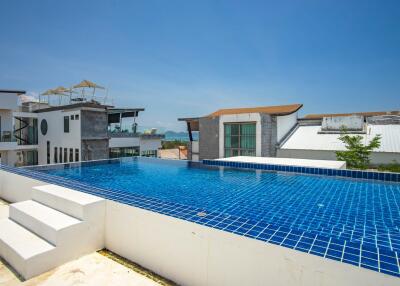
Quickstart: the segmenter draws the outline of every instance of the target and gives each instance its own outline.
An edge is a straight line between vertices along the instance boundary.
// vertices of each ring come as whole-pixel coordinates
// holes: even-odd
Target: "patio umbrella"
[[[87,88],[91,88],[93,89],[93,93],[92,95],[94,98],[95,90],[98,89],[105,89],[105,88],[95,83],[88,80],[84,80],[78,84],[73,86],[73,88],[82,88],[82,94],[84,97],[84,89]]]

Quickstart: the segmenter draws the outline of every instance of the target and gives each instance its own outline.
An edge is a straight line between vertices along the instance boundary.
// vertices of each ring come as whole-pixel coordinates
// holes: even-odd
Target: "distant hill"
[[[188,132],[179,132],[171,131],[167,131],[163,134],[165,134],[165,139],[163,140],[170,141],[176,140],[185,141],[189,141],[189,137]],[[193,140],[198,140],[198,132],[192,132],[193,138]]]

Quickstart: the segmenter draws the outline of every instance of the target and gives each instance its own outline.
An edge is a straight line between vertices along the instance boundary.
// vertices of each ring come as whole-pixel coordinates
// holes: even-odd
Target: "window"
[[[79,120],[79,114],[76,114],[75,116],[75,120]]]
[[[75,160],[76,162],[80,161],[79,154],[79,149],[75,149]]]
[[[64,148],[64,163],[67,163],[68,161],[68,153],[67,155],[68,151],[68,148]]]
[[[63,162],[62,157],[62,147],[60,147],[59,150],[59,162],[62,163]]]
[[[70,120],[74,120],[74,115],[70,115]]]
[[[157,150],[146,150],[141,152],[141,156],[148,157],[157,157]]]
[[[42,135],[46,135],[48,130],[48,125],[46,120],[44,119],[42,119],[40,125],[40,127]]]
[[[57,148],[58,147],[54,147],[54,163],[58,163],[57,160],[58,155]]]
[[[256,156],[256,123],[225,123],[224,126],[224,143],[225,157],[240,156]]]
[[[73,162],[73,148],[70,148],[69,151],[69,162]]]
[[[50,164],[50,141],[47,141],[47,164]]]
[[[109,151],[109,157],[111,158],[128,157],[139,156],[139,147],[121,147],[117,148],[110,148]]]
[[[64,133],[69,133],[69,116],[64,116]]]

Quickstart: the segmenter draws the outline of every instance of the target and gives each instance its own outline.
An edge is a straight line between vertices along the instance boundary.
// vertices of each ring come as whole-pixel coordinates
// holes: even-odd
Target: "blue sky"
[[[30,1],[0,0],[0,88],[21,89],[36,93],[61,85],[71,85],[83,79],[89,79],[108,87],[116,105],[123,107],[146,107],[140,122],[145,126],[184,131],[185,125],[176,121],[178,117],[205,115],[220,108],[304,103],[302,114],[313,113],[392,110],[400,109],[400,1],[232,1],[194,1],[190,0],[176,1]]]

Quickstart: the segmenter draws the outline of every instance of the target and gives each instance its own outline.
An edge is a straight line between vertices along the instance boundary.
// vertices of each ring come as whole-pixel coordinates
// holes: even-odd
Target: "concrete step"
[[[44,185],[44,186],[33,187],[32,199],[45,205],[69,215],[76,218],[83,220],[87,214],[92,206],[97,206],[104,203],[104,199],[84,193],[59,186],[55,185]]]
[[[53,259],[55,250],[54,246],[44,240],[10,219],[2,219],[0,222],[0,256],[4,258],[12,267],[26,279],[30,278],[49,270],[54,267],[54,263]]]
[[[59,245],[63,245],[73,236],[79,236],[82,230],[82,221],[39,203],[35,201],[30,200],[12,204],[10,206],[10,218],[42,238],[57,246]]]

